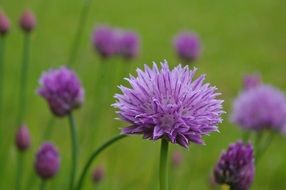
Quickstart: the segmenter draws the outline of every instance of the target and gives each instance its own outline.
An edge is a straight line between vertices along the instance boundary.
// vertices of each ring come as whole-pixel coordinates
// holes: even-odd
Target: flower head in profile
[[[214,178],[217,183],[222,185],[224,184],[229,185],[231,190],[248,190],[250,187],[253,181],[255,170],[253,148],[251,144],[244,144],[240,141],[230,145],[227,150],[222,153],[220,158],[214,170]]]
[[[121,119],[130,123],[132,126],[122,129],[123,134],[142,134],[146,139],[157,140],[163,138],[173,143],[177,143],[184,147],[188,147],[189,143],[192,142],[199,144],[203,144],[202,136],[207,135],[212,132],[218,130],[217,125],[222,121],[221,116],[222,112],[222,100],[216,99],[219,94],[216,88],[207,83],[204,83],[205,75],[202,75],[195,80],[196,69],[190,70],[187,66],[183,67],[180,65],[170,70],[167,62],[161,63],[161,69],[154,63],[152,69],[146,65],[144,70],[137,69],[137,77],[131,76],[127,79],[131,86],[130,88],[122,86],[119,87],[123,94],[115,94],[117,101],[113,106],[119,109],[118,113]]]
[[[10,23],[8,18],[3,11],[0,11],[0,34],[1,36],[5,36],[9,31],[10,27]]]
[[[261,78],[259,74],[248,74],[250,75],[246,75],[243,80],[244,88],[246,90],[250,89],[262,84],[262,82]]]
[[[265,129],[273,129],[279,131],[283,131],[284,129],[286,118],[286,99],[283,93],[277,89],[269,85],[260,85],[245,91],[242,91],[240,95],[236,98],[233,104],[232,116],[231,117],[232,121],[237,124],[243,129],[248,130],[253,130],[257,131]]]
[[[19,127],[16,134],[16,138],[15,140],[17,148],[20,151],[25,151],[30,147],[31,141],[29,129],[24,125],[23,125]]]
[[[80,107],[84,100],[84,91],[78,78],[76,74],[71,70],[65,67],[62,67],[58,69],[51,69],[44,73],[42,75],[39,82],[40,86],[37,92],[44,98],[45,98],[48,103],[51,110],[56,116],[61,117],[65,116],[77,108]]]
[[[131,59],[136,57],[139,53],[139,39],[138,35],[134,32],[126,31],[128,32],[121,32],[123,33],[119,34],[118,41],[118,51],[119,55],[120,55],[127,59]]]
[[[58,151],[54,145],[50,143],[44,143],[40,148],[36,156],[35,165],[35,169],[38,176],[45,180],[49,179],[55,176],[57,173],[59,169],[60,165],[60,159]]]
[[[199,39],[196,34],[192,33],[184,32],[180,33],[175,37],[175,38],[173,42],[174,47],[179,58],[184,61],[187,62],[191,62],[195,60],[200,56],[201,52],[201,44]]]
[[[106,26],[100,26],[95,28],[93,33],[92,36],[92,42],[95,49],[99,54],[102,58],[107,58],[113,56],[116,52],[117,54],[117,38],[115,30],[113,28]]]
[[[25,10],[27,11],[24,11],[19,21],[19,24],[23,31],[29,33],[35,28],[36,22],[35,16],[33,14],[30,10]]]

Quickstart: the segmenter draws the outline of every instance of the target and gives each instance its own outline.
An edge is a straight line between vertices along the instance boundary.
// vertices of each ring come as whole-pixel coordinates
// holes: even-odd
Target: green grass
[[[232,142],[241,137],[241,133],[238,128],[229,122],[231,103],[241,88],[241,79],[244,74],[251,72],[260,72],[264,81],[285,90],[286,86],[285,80],[286,40],[285,12],[286,0],[238,1],[223,0],[219,1],[203,0],[198,1],[182,0],[178,1],[164,0],[147,0],[141,1],[123,0],[119,1],[113,0],[98,1],[94,0],[91,9],[81,42],[79,54],[74,67],[81,79],[86,91],[86,100],[82,108],[74,114],[77,120],[80,142],[80,169],[90,152],[102,142],[119,132],[118,128],[128,125],[112,120],[115,116],[114,111],[110,106],[116,85],[121,84],[123,80],[118,81],[106,80],[102,85],[106,89],[100,94],[95,86],[100,66],[100,61],[93,51],[90,42],[91,31],[96,24],[106,23],[116,27],[129,28],[136,31],[140,34],[142,42],[142,52],[137,60],[131,63],[132,74],[136,67],[142,67],[143,63],[151,64],[153,60],[157,62],[167,59],[171,65],[176,65],[178,61],[171,46],[171,40],[176,33],[184,29],[198,32],[203,44],[203,54],[195,66],[199,68],[199,73],[207,73],[207,80],[218,87],[225,102],[224,107],[227,112],[224,116],[224,121],[220,128],[221,133],[214,134],[205,138],[207,146],[192,145],[186,150],[176,145],[170,145],[171,151],[178,149],[183,153],[185,159],[183,165],[174,172],[171,180],[174,189],[209,189],[208,177],[222,149]],[[34,154],[41,143],[42,134],[50,119],[51,115],[45,103],[35,92],[37,81],[42,71],[49,68],[66,64],[75,32],[82,1],[68,0],[29,0],[18,2],[14,0],[2,0],[0,5],[6,12],[10,18],[12,25],[11,31],[6,40],[5,109],[3,132],[1,143],[1,147],[5,147],[0,152],[6,156],[6,164],[1,163],[0,180],[0,189],[13,189],[15,181],[16,152],[14,146],[14,134],[16,127],[17,104],[23,36],[17,25],[18,18],[24,8],[31,8],[37,16],[37,27],[32,36],[31,62],[29,71],[28,102],[28,111],[25,116],[26,122],[31,130],[33,139],[32,149],[26,153],[25,182],[33,171]],[[143,140],[139,137],[130,137],[115,145],[104,153],[94,164],[103,164],[107,167],[106,178],[102,183],[100,189],[149,190],[158,189],[157,171],[160,143]],[[286,187],[285,175],[286,163],[286,154],[283,145],[286,141],[282,136],[275,140],[257,168],[253,190],[282,189]],[[67,119],[56,119],[53,133],[51,140],[56,143],[61,153],[62,166],[57,177],[50,181],[47,189],[63,189],[68,184],[70,156],[70,143],[68,123]],[[105,71],[106,76],[109,80],[117,70],[127,68],[129,63],[124,63],[120,60],[112,59]],[[32,186],[26,189],[37,189],[40,181],[34,177]],[[88,177],[85,184],[86,189],[92,189],[91,183]],[[99,124],[94,118],[102,118]]]

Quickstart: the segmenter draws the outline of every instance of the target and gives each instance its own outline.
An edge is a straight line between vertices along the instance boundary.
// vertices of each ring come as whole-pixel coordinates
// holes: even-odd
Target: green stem
[[[168,141],[164,139],[162,139],[161,144],[160,161],[159,177],[160,183],[160,190],[168,190],[168,171],[167,167],[168,153]]]
[[[0,37],[0,121],[2,122],[2,111],[3,101],[4,85],[4,60],[5,44],[5,39],[4,37]],[[2,125],[3,123],[0,123],[0,128],[2,128]]]
[[[39,188],[39,190],[45,190],[46,185],[46,181],[45,180],[41,180]]]
[[[127,136],[122,134],[121,134],[114,137],[107,141],[99,147],[92,153],[90,157],[86,163],[82,172],[80,176],[79,180],[77,184],[76,190],[80,190],[83,184],[83,181],[92,163],[95,159],[100,153],[111,145],[119,140]]]
[[[54,117],[51,117],[50,120],[49,120],[45,130],[44,131],[43,135],[42,136],[42,140],[49,139],[51,138],[52,133],[55,120]]]
[[[19,105],[18,109],[19,109],[17,124],[20,125],[23,119],[23,116],[25,112],[26,104],[26,97],[27,85],[27,81],[29,65],[29,58],[30,40],[30,35],[25,33],[24,40],[23,56],[21,72],[20,84],[19,99],[18,101]]]
[[[72,161],[71,166],[70,183],[69,189],[72,190],[73,188],[76,175],[77,161],[77,142],[76,125],[73,116],[71,112],[68,116],[69,121],[70,125],[71,137],[72,148],[71,155]]]
[[[77,29],[73,43],[71,48],[70,55],[68,61],[68,66],[72,66],[74,63],[78,52],[80,41],[83,31],[87,18],[89,12],[89,8],[91,4],[92,0],[85,0],[85,1],[82,8],[80,15],[78,24]]]
[[[271,132],[271,134],[269,134],[268,139],[267,137],[266,144],[265,142],[262,146],[261,144],[260,147],[255,159],[256,165],[258,164],[262,157],[269,147],[273,141],[276,136],[277,136],[275,132]]]
[[[22,189],[21,188],[21,184],[23,172],[24,157],[24,153],[22,152],[18,152],[17,157],[17,166],[16,181],[16,185],[15,189],[18,190]]]

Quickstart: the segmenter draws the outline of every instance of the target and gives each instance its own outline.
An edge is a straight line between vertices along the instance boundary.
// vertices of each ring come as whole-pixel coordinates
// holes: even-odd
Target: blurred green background
[[[137,67],[167,59],[172,66],[179,63],[171,45],[173,36],[182,30],[194,31],[199,35],[203,44],[203,55],[194,65],[199,68],[199,73],[207,73],[207,81],[217,86],[225,100],[224,107],[227,112],[224,116],[224,121],[220,126],[220,132],[205,138],[207,146],[191,145],[188,151],[176,145],[171,146],[171,154],[175,149],[182,152],[184,156],[183,164],[178,168],[170,170],[171,189],[210,189],[209,178],[213,166],[216,162],[222,149],[242,136],[241,131],[229,121],[232,101],[241,88],[241,79],[246,73],[259,72],[266,83],[270,83],[285,91],[286,87],[285,78],[286,65],[286,37],[285,12],[286,0],[242,0],[238,1],[222,0],[218,1],[204,0],[197,1],[185,0],[146,0],[142,1],[122,0],[107,0],[101,1],[93,0],[92,5],[83,34],[74,68],[78,74],[86,91],[86,100],[82,108],[75,112],[78,126],[80,145],[80,170],[91,151],[104,141],[119,133],[119,128],[128,125],[112,119],[116,116],[110,105],[114,100],[111,96],[118,91],[115,86],[123,82],[118,73],[122,71],[121,76],[126,76],[130,70],[132,74]],[[41,73],[49,68],[66,64],[75,33],[80,12],[83,4],[82,0],[29,0],[24,1],[8,0],[1,0],[0,6],[9,17],[12,25],[11,30],[6,40],[5,107],[1,138],[1,159],[5,161],[0,168],[0,189],[13,189],[15,182],[16,160],[16,151],[14,145],[14,135],[16,127],[17,102],[23,41],[23,35],[18,26],[18,19],[24,9],[31,9],[37,17],[37,26],[32,36],[28,92],[28,110],[25,117],[32,134],[32,147],[25,155],[25,170],[23,178],[23,189],[38,189],[40,179],[28,177],[33,173],[34,155],[41,143],[43,132],[52,117],[45,102],[36,94],[37,82]],[[104,152],[94,165],[102,164],[106,167],[106,176],[98,189],[131,190],[158,190],[157,172],[160,143],[143,140],[138,135],[123,140]],[[116,58],[107,61],[108,66],[104,74],[105,81],[100,88],[96,88],[96,81],[100,73],[100,60],[94,51],[90,41],[93,27],[100,24],[108,24],[115,27],[131,29],[139,33],[141,37],[141,53],[137,60],[128,63]],[[278,136],[257,167],[253,190],[286,189],[286,167],[285,138]],[[55,119],[52,137],[48,140],[55,142],[60,150],[62,165],[58,175],[49,182],[47,189],[64,189],[69,180],[70,146],[70,137],[67,118]],[[93,189],[89,175],[85,183],[85,189]]]

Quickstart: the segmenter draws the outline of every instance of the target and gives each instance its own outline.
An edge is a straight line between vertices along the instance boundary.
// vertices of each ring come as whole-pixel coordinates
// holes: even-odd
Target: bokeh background
[[[224,107],[227,113],[224,117],[224,121],[220,126],[220,132],[205,138],[207,146],[190,145],[189,151],[176,145],[171,146],[171,153],[178,149],[184,156],[183,164],[174,170],[170,170],[171,189],[210,189],[209,178],[212,169],[222,149],[242,136],[241,130],[229,121],[232,101],[242,87],[242,77],[248,73],[259,72],[266,83],[270,83],[285,91],[286,87],[285,76],[286,47],[285,0],[242,0],[238,1],[222,0],[217,1],[205,0],[196,1],[186,0],[146,0],[142,1],[124,0],[93,0],[81,40],[78,54],[73,67],[78,74],[86,91],[86,100],[82,108],[75,112],[77,121],[80,141],[80,170],[91,151],[104,141],[119,132],[119,128],[127,125],[114,120],[115,114],[110,104],[114,101],[113,94],[118,91],[115,86],[124,82],[118,74],[120,70],[122,78],[139,67],[166,59],[173,66],[179,63],[172,47],[172,40],[175,34],[183,30],[196,32],[202,41],[203,49],[202,55],[194,65],[199,68],[199,73],[207,73],[207,81],[217,86],[225,100]],[[17,98],[18,94],[23,41],[23,35],[18,26],[18,19],[25,8],[31,9],[37,17],[37,26],[32,35],[27,107],[26,122],[32,133],[32,148],[25,155],[25,169],[23,179],[23,189],[37,189],[41,181],[34,176],[31,181],[30,175],[34,175],[33,167],[34,155],[41,143],[44,130],[53,117],[46,104],[36,93],[39,77],[44,70],[66,64],[75,33],[83,0],[29,0],[24,1],[8,0],[1,0],[0,6],[9,17],[12,24],[11,30],[6,40],[5,107],[4,124],[1,136],[1,146],[0,189],[12,189],[15,183],[16,159],[16,151],[14,145],[14,135],[16,128]],[[99,159],[94,162],[94,167],[99,164],[106,166],[106,176],[99,189],[154,190],[158,189],[157,171],[160,143],[143,140],[138,135],[123,140],[104,152]],[[141,54],[136,60],[129,62],[116,58],[107,61],[108,67],[104,74],[105,78],[100,93],[96,87],[101,61],[94,51],[90,41],[93,28],[101,23],[116,27],[131,29],[139,33],[141,40]],[[253,190],[281,189],[286,189],[286,155],[285,148],[286,138],[279,136],[273,143],[257,167]],[[67,119],[54,119],[53,132],[49,140],[55,142],[60,151],[62,164],[59,174],[48,185],[47,189],[61,189],[68,184],[70,157],[70,139]],[[85,182],[85,189],[93,189],[89,175]]]

